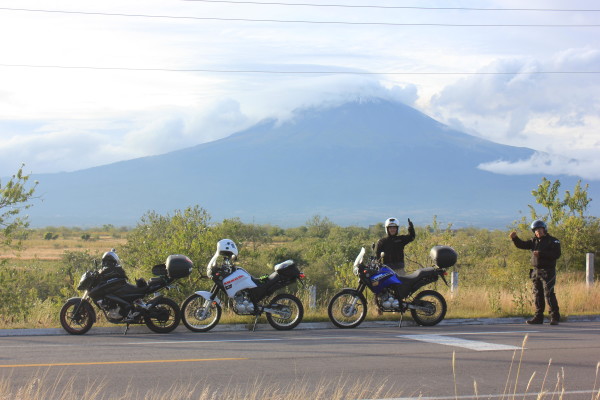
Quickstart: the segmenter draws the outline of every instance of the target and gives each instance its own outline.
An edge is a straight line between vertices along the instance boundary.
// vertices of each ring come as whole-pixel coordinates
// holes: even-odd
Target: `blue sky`
[[[595,0],[465,1],[352,0],[298,1],[128,1],[73,1],[3,0],[0,9],[0,153],[0,176],[12,175],[23,162],[27,172],[39,173],[77,170],[121,160],[167,152],[221,138],[267,117],[288,118],[294,108],[337,103],[351,99],[376,96],[402,101],[457,129],[501,143],[532,148],[541,153],[518,164],[491,163],[483,167],[499,173],[563,173],[580,176],[586,180],[600,180],[600,4]]]

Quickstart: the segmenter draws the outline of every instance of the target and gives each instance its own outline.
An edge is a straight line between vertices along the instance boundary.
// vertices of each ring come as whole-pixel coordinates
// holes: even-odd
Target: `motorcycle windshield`
[[[364,256],[366,251],[364,247],[362,247],[360,252],[355,260],[354,265],[354,267],[358,267],[361,263],[362,264]]]
[[[207,266],[207,270],[206,271],[208,276],[211,277],[211,271],[214,266],[216,266],[218,257],[219,256],[219,252],[217,251],[214,255],[209,262]]]

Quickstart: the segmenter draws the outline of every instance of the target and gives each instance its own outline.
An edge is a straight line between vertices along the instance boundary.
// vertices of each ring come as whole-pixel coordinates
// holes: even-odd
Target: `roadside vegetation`
[[[178,281],[180,291],[170,291],[167,295],[180,302],[196,290],[209,290],[211,282],[203,278],[206,265],[215,250],[216,242],[223,238],[233,239],[240,249],[239,264],[257,276],[270,273],[274,265],[287,259],[294,259],[306,276],[306,285],[293,288],[301,298],[305,307],[305,321],[327,321],[326,307],[329,300],[341,287],[355,287],[357,278],[352,274],[352,263],[362,247],[366,247],[369,255],[371,245],[385,233],[381,222],[369,227],[340,227],[323,216],[315,215],[302,226],[287,228],[269,225],[247,224],[235,218],[214,222],[207,211],[198,206],[161,215],[151,211],[145,214],[135,227],[117,227],[110,225],[87,229],[60,227],[30,229],[24,220],[9,221],[18,214],[4,215],[0,223],[11,228],[0,233],[3,244],[0,249],[0,328],[59,327],[58,312],[66,298],[81,295],[75,290],[81,274],[94,266],[94,260],[99,260],[103,252],[115,248],[131,281],[141,277],[150,278],[152,265],[163,263],[169,254],[185,254],[193,260],[196,269],[190,277]],[[560,195],[560,182],[544,180],[532,193],[537,206],[530,206],[529,215],[523,215],[504,230],[473,228],[456,229],[450,225],[441,226],[434,215],[430,224],[416,227],[416,240],[406,247],[407,271],[430,265],[429,252],[434,245],[449,245],[458,252],[458,263],[450,270],[459,272],[459,290],[452,294],[441,280],[435,287],[447,298],[449,309],[448,318],[527,316],[531,314],[532,304],[528,254],[514,247],[508,237],[509,231],[516,230],[521,238],[530,237],[529,221],[540,217],[548,222],[550,233],[561,240],[563,254],[558,263],[557,295],[563,316],[597,313],[600,308],[600,292],[598,283],[588,288],[585,283],[585,253],[597,254],[600,247],[600,218],[585,215],[588,204],[587,187],[580,184]],[[250,317],[238,317],[225,310],[222,323],[250,323]],[[389,319],[389,315],[377,316],[371,306],[369,319]],[[33,190],[21,185],[27,195],[16,200],[33,197]],[[310,298],[310,286],[316,286],[316,298]]]

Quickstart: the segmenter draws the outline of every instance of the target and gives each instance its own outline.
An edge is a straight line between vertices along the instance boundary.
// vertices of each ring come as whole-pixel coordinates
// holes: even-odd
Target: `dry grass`
[[[210,400],[219,399],[242,400],[303,400],[309,398],[337,400],[373,398],[377,399],[407,397],[418,399],[424,395],[396,392],[390,389],[389,378],[377,379],[373,376],[367,376],[360,380],[341,378],[333,381],[324,377],[320,381],[312,383],[305,379],[298,379],[288,385],[276,387],[257,380],[245,386],[218,388],[202,382],[186,384],[176,384],[169,387],[153,387],[141,389],[130,384],[120,395],[110,396],[104,393],[106,385],[104,381],[87,382],[83,385],[73,376],[67,379],[62,374],[53,380],[43,373],[20,387],[11,385],[10,376],[0,379],[0,400],[17,399],[21,400],[48,399],[72,400],[84,398],[88,400],[173,400]],[[534,371],[529,378],[521,376],[521,369],[525,355],[525,346],[529,337],[525,336],[521,349],[514,352],[506,374],[502,399],[513,400],[534,395],[537,400],[552,399],[562,400],[568,398],[564,368],[552,368],[552,359],[548,361],[540,387],[534,387],[533,383],[538,371]],[[500,395],[488,393],[479,393],[477,382],[473,381],[473,393],[459,393],[458,386],[461,376],[455,352],[451,359],[452,370],[453,392],[456,398],[464,396],[484,399],[486,395]],[[590,382],[590,400],[600,400],[599,378],[600,362],[596,366],[594,382]],[[577,388],[582,391],[587,388]]]
[[[447,318],[486,318],[531,315],[534,309],[531,288],[528,284],[523,290],[514,291],[500,290],[492,288],[477,288],[459,289],[458,293],[453,294],[448,290],[442,292],[448,303],[448,313]],[[600,309],[600,281],[588,288],[584,282],[567,281],[558,283],[555,288],[557,298],[560,308],[561,316],[566,317],[570,315],[585,315],[598,314]]]
[[[23,249],[19,251],[12,250],[4,248],[0,248],[0,259],[39,260],[44,260],[49,261],[56,260],[60,260],[65,251],[88,251],[91,253],[99,253],[124,245],[126,242],[126,238],[115,238],[109,235],[98,235],[91,240],[84,240],[80,238],[61,238],[54,240],[45,240],[42,238],[34,238],[23,241]]]

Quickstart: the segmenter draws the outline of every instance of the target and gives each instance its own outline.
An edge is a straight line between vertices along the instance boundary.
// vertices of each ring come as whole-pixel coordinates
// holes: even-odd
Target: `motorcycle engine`
[[[384,291],[378,294],[378,301],[382,308],[388,310],[396,310],[400,308],[400,303],[398,300],[391,291],[385,290]]]
[[[109,300],[99,300],[97,303],[102,309],[106,311],[106,314],[108,318],[115,319],[120,319],[123,317],[120,312],[120,306],[114,302]]]
[[[255,310],[254,304],[250,299],[248,295],[244,290],[235,294],[234,299],[234,311],[238,314],[253,314]]]

